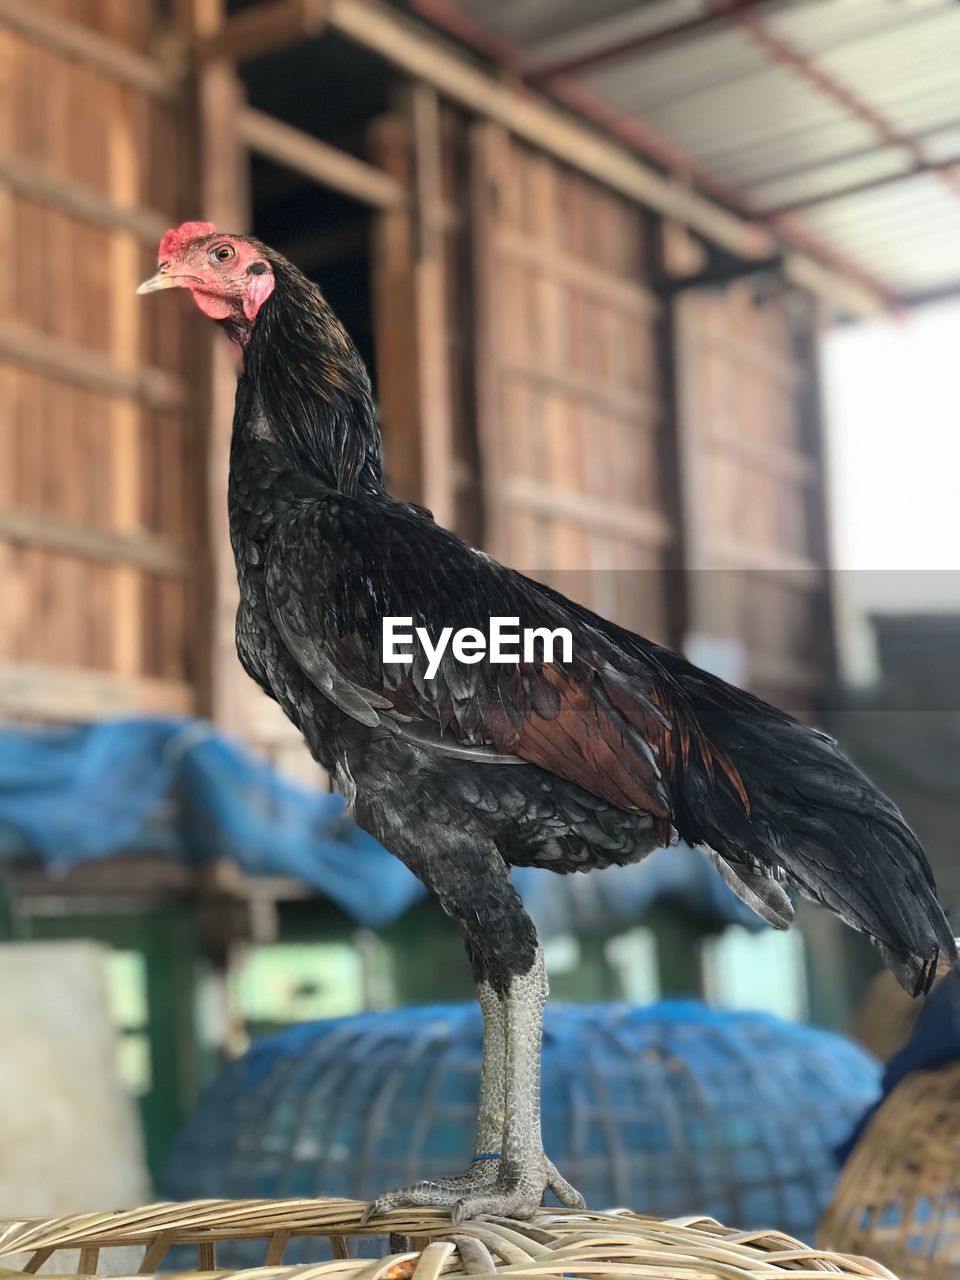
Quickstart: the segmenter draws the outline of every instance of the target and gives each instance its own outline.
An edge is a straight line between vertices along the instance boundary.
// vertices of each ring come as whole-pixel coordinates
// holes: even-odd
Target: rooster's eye
[[[223,244],[211,250],[209,256],[211,260],[214,264],[221,264],[230,260],[235,257],[235,251],[233,247],[227,244]]]

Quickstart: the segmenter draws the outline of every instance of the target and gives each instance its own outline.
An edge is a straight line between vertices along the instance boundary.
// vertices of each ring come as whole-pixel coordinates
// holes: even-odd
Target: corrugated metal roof
[[[960,287],[960,169],[924,169],[960,158],[960,3],[952,0],[636,0],[456,0],[460,9],[498,38],[518,47],[534,81],[549,93],[553,70],[601,105],[654,130],[703,184],[744,211],[774,218],[783,235],[809,235],[905,299]]]

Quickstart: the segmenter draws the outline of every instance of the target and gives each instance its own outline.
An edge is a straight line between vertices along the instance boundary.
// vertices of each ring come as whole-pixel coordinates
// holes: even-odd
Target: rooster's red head
[[[158,247],[158,272],[139,286],[137,293],[146,293],[165,288],[187,287],[201,311],[210,318],[220,321],[234,321],[227,329],[241,341],[252,325],[261,307],[274,290],[275,281],[273,268],[262,245],[247,237],[218,232],[212,223],[188,222],[166,232]]]

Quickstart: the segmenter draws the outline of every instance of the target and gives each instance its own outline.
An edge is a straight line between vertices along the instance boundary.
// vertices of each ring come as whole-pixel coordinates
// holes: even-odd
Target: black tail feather
[[[673,656],[667,660],[659,656],[677,693],[677,713],[689,731],[691,744],[685,764],[677,764],[673,785],[678,833],[689,842],[706,846],[734,864],[755,860],[774,871],[779,869],[801,893],[829,907],[852,927],[870,937],[901,984],[914,996],[930,989],[941,953],[956,967],[958,961],[957,944],[937,897],[932,873],[922,848],[897,808],[846,759],[831,738]],[[734,785],[726,765],[731,766],[742,787]],[[720,756],[725,768],[715,767]]]

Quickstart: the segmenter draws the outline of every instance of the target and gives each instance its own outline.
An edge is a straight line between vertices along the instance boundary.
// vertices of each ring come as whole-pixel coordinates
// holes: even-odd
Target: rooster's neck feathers
[[[245,371],[294,469],[304,470],[329,487],[348,494],[383,492],[380,433],[369,378],[360,356],[317,287],[283,258],[270,254],[277,285],[272,296],[262,308],[245,351]]]

